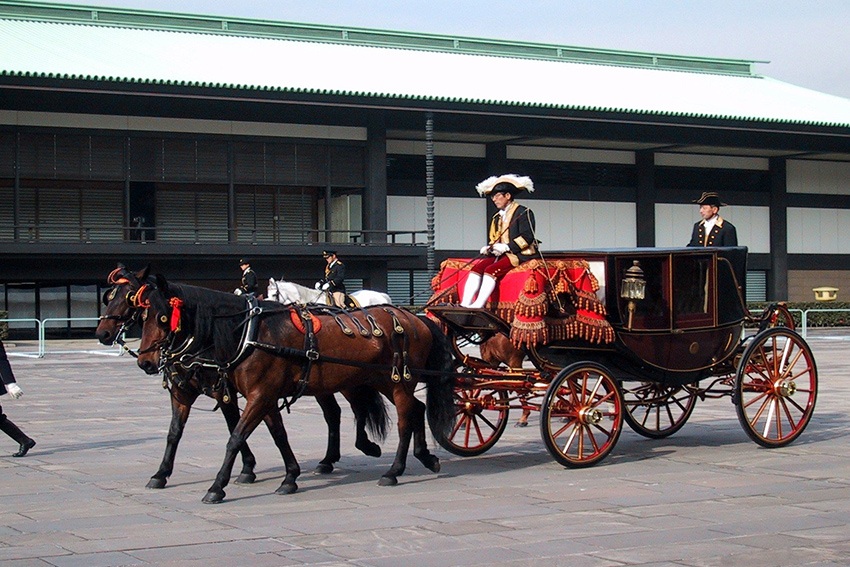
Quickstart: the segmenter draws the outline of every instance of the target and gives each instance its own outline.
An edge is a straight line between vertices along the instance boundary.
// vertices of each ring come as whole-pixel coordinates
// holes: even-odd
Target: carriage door
[[[673,308],[673,329],[701,328],[714,327],[716,323],[716,289],[715,266],[712,254],[695,254],[691,255],[673,255],[672,286]]]

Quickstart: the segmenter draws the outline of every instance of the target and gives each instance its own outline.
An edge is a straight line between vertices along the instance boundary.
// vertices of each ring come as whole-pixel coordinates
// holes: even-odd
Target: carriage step
[[[490,311],[483,308],[470,308],[455,306],[434,306],[427,308],[427,312],[435,317],[454,331],[460,334],[465,334],[473,332],[510,334],[510,325]]]

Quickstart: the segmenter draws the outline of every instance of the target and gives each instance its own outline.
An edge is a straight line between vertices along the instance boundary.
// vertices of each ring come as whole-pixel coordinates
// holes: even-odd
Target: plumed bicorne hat
[[[701,205],[707,205],[719,207],[727,205],[720,200],[718,193],[714,192],[703,192],[700,198],[692,202]]]
[[[499,176],[492,176],[479,183],[476,187],[476,189],[480,196],[488,196],[495,192],[507,192],[515,194],[525,190],[530,193],[534,191],[534,186],[530,177],[513,174],[507,174]]]

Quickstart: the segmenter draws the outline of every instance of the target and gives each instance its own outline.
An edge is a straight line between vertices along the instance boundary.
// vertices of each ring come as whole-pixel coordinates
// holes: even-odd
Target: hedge
[[[8,336],[8,323],[2,319],[8,319],[8,313],[5,311],[0,311],[0,340],[5,340]]]
[[[850,326],[850,302],[841,302],[837,301],[825,302],[813,302],[787,302],[785,306],[789,309],[797,327],[801,327],[802,323],[802,313],[810,309],[843,309],[849,311],[829,312],[817,312],[809,313],[807,317],[807,327],[837,327]],[[748,303],[748,308],[755,317],[769,304],[768,302]]]

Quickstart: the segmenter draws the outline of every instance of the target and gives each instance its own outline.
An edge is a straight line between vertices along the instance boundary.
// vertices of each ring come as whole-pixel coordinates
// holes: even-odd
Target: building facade
[[[310,284],[321,275],[323,248],[334,247],[349,267],[350,287],[385,289],[401,304],[424,304],[434,266],[446,257],[471,255],[483,244],[491,205],[475,193],[474,185],[489,175],[510,172],[531,176],[538,190],[526,202],[535,211],[542,250],[685,245],[698,215],[693,201],[704,191],[718,191],[729,205],[720,212],[737,226],[740,244],[749,247],[748,299],[808,300],[813,287],[827,285],[850,290],[850,246],[840,234],[850,217],[850,101],[758,77],[751,62],[632,53],[367,30],[0,0],[0,222],[0,311],[7,310],[19,335],[33,331],[33,320],[54,319],[48,333],[89,333],[99,312],[99,295],[117,261],[137,269],[147,265],[170,278],[229,291],[239,280],[238,258],[248,256],[259,275]]]

